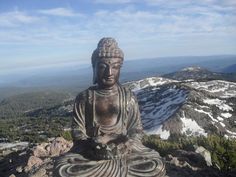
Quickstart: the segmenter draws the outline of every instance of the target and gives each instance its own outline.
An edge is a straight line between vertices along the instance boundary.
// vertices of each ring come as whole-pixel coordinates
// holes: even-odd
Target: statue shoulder
[[[89,87],[88,89],[84,90],[77,95],[75,101],[76,102],[84,102],[88,101],[91,96],[92,92],[94,89],[94,87]]]
[[[87,100],[86,99],[86,94],[87,90],[85,90],[81,92],[76,96],[75,102],[79,102]]]
[[[136,100],[136,96],[134,94],[131,90],[131,89],[126,86],[120,86],[123,91],[123,92],[125,95],[128,102],[133,99]]]

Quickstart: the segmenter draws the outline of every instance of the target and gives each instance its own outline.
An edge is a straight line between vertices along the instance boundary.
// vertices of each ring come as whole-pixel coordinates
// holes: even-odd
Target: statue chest
[[[116,95],[106,96],[96,95],[95,108],[95,117],[98,123],[102,125],[104,125],[111,126],[116,124],[120,108],[119,107],[119,98],[118,94],[114,94]]]

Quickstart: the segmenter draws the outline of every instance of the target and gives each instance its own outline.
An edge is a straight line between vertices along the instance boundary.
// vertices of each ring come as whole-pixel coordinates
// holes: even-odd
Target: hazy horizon
[[[83,61],[82,63],[79,61],[73,60],[75,61],[63,61],[65,62],[47,64],[47,63],[35,66],[22,67],[2,70],[0,70],[0,77],[6,75],[14,73],[18,73],[27,71],[38,70],[50,69],[57,68],[62,68],[70,66],[74,66],[78,68],[79,69],[85,67],[90,67],[91,65],[91,61],[90,57],[87,61]],[[225,57],[231,56],[235,56],[236,58],[236,54],[223,54],[219,55],[207,55],[203,56],[199,55],[186,56],[188,55],[178,56],[171,56],[159,57],[145,58],[127,59],[125,57],[125,61],[131,61],[148,60],[159,60],[172,59],[170,58],[177,59],[184,58],[203,57],[214,57],[227,56]]]
[[[0,87],[15,87],[19,86],[23,88],[24,87],[38,87],[57,86],[61,85],[63,87],[69,86],[79,82],[81,86],[82,85],[91,84],[92,78],[92,67],[89,59],[89,62],[81,64],[80,62],[71,62],[33,67],[28,67],[17,69],[4,71],[0,71]],[[213,72],[224,72],[229,67],[236,65],[236,55],[214,55],[210,56],[188,56],[166,57],[147,58],[143,59],[129,60],[125,59],[123,66],[121,69],[121,81],[128,81],[136,79],[141,79],[146,77],[157,76],[177,71],[186,67],[193,66],[199,66],[203,68],[207,69]]]

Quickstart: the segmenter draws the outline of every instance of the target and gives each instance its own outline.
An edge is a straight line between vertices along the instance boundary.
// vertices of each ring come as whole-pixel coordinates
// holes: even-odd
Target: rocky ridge
[[[218,133],[228,137],[236,138],[236,83],[219,80],[205,81],[199,82],[190,80],[182,81],[178,81],[157,77],[155,78],[148,78],[140,81],[129,83],[126,85],[132,89],[138,98],[142,120],[145,131],[149,134],[159,134],[161,138],[168,139],[171,134],[183,134],[196,136],[201,135],[206,136],[212,133]]]

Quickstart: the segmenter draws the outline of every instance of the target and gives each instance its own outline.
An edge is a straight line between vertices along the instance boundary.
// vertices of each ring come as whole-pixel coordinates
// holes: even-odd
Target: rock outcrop
[[[188,176],[195,177],[225,177],[226,175],[213,167],[207,166],[207,163],[205,159],[201,154],[191,151],[177,150],[170,154],[165,157],[166,161],[167,176],[170,177],[190,177]],[[228,175],[233,177],[233,175],[227,174]]]
[[[8,155],[1,160],[0,165],[0,174],[4,176],[11,177],[15,176],[20,177],[27,177],[25,176],[34,177],[45,177],[52,176],[53,161],[55,157],[56,157],[69,151],[71,148],[73,144],[72,142],[68,141],[61,137],[57,137],[59,138],[54,138],[49,140],[49,142],[42,143],[34,146],[34,147],[26,149],[22,151],[15,152],[11,154]]]

